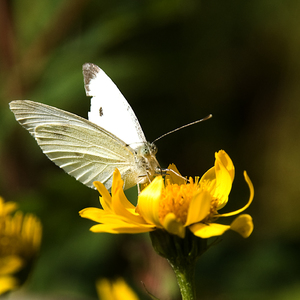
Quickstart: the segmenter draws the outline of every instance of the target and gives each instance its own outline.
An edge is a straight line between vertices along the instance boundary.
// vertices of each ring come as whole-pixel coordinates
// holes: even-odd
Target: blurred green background
[[[163,133],[212,113],[213,119],[172,134],[157,142],[159,163],[164,167],[174,162],[182,174],[190,176],[201,175],[214,164],[214,152],[223,149],[230,155],[236,167],[236,176],[229,202],[223,211],[230,211],[241,207],[247,202],[249,191],[241,173],[246,169],[255,186],[255,200],[247,212],[253,216],[255,227],[253,234],[245,240],[233,232],[226,233],[219,244],[203,255],[197,264],[197,282],[199,299],[213,300],[258,299],[300,299],[300,217],[300,171],[300,2],[295,0],[212,1],[182,0],[112,0],[108,1],[66,0],[1,0],[0,8],[0,193],[6,200],[17,201],[23,210],[32,212],[41,218],[44,229],[43,243],[39,259],[26,286],[20,291],[22,299],[39,297],[46,299],[97,299],[94,282],[98,278],[123,276],[143,299],[147,299],[141,281],[145,282],[148,290],[163,299],[179,299],[178,290],[172,274],[167,264],[153,253],[148,235],[114,235],[89,233],[89,228],[93,223],[78,216],[78,211],[89,206],[98,206],[98,194],[67,175],[46,158],[32,137],[15,120],[8,107],[10,100],[27,99],[48,104],[87,117],[90,99],[85,96],[81,67],[84,62],[92,62],[102,67],[118,86],[136,113],[148,140],[152,141]]]

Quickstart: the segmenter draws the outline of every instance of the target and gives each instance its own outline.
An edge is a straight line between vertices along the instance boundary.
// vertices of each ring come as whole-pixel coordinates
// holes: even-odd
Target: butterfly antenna
[[[208,119],[212,118],[212,114],[209,114],[209,115],[201,119],[190,123],[177,128],[162,135],[154,140],[153,143],[162,138],[170,134],[187,127],[201,122],[204,121],[208,120]]]

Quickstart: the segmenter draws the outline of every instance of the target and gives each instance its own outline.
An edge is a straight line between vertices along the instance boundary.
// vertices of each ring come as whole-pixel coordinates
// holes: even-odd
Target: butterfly
[[[114,169],[118,168],[124,181],[124,190],[136,185],[150,182],[156,174],[160,174],[162,171],[156,157],[157,149],[155,145],[147,141],[137,118],[132,109],[113,81],[98,66],[91,63],[84,63],[83,70],[84,84],[86,95],[92,97],[88,120],[66,111],[40,103],[27,100],[16,100],[9,103],[10,108],[18,122],[29,131],[47,157],[66,172],[90,188],[94,188],[93,181],[101,181],[107,189],[111,188]]]

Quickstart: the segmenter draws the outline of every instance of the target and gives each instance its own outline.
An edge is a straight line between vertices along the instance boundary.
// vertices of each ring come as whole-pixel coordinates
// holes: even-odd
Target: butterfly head
[[[136,153],[135,157],[137,166],[139,170],[139,183],[144,183],[148,182],[152,180],[156,174],[160,172],[161,168],[155,156],[157,152],[157,148],[154,143],[145,142],[135,148],[135,153]]]
[[[142,156],[146,158],[148,157],[155,156],[158,150],[155,144],[153,143],[148,142],[146,143],[145,143],[141,146],[138,149],[137,154]]]

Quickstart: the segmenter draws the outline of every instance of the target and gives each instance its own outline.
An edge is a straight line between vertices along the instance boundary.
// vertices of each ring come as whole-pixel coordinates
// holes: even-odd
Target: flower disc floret
[[[184,184],[180,185],[176,184],[167,184],[165,188],[162,192],[161,198],[159,204],[158,213],[161,224],[163,224],[163,221],[167,214],[173,213],[176,217],[182,224],[186,223],[188,212],[191,200],[194,194],[198,189],[197,185],[194,185],[191,178],[191,184]]]

